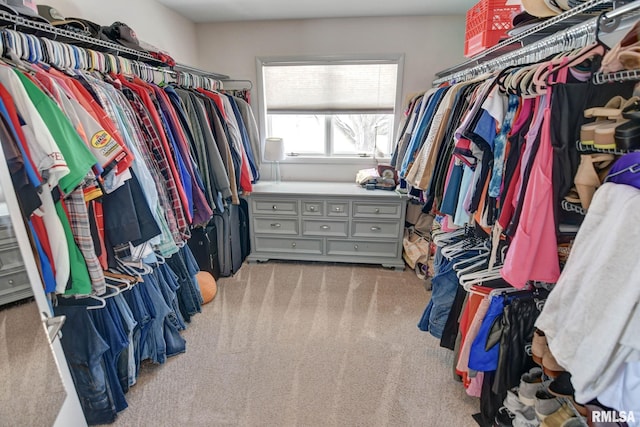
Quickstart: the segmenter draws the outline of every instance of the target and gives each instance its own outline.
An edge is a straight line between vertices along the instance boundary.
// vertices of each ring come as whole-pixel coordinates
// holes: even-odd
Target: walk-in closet
[[[640,218],[640,0],[505,0],[294,2],[211,0],[0,0],[0,377],[0,426],[288,426],[563,427],[640,426]]]

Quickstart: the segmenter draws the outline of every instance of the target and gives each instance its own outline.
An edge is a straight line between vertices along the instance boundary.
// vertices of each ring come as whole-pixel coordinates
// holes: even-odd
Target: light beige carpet
[[[45,330],[35,302],[0,307],[0,427],[11,426],[52,426],[66,397],[66,392]]]
[[[163,366],[145,365],[137,384],[126,394],[130,407],[119,415],[116,426],[390,426],[463,427],[476,425],[471,416],[479,407],[478,400],[467,396],[462,386],[452,378],[452,353],[439,347],[439,341],[415,327],[430,296],[412,271],[398,273],[377,267],[331,264],[272,262],[263,264],[245,264],[235,277],[219,280],[219,293],[213,302],[203,307],[203,313],[196,316],[184,334],[187,341],[187,353],[172,358]]]

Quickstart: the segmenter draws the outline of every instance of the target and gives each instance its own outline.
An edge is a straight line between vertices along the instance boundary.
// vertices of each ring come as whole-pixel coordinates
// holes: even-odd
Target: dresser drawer
[[[334,256],[347,256],[370,257],[385,257],[394,258],[398,256],[398,242],[372,242],[352,240],[347,241],[333,240],[327,240],[327,255]]]
[[[287,215],[298,215],[298,200],[280,199],[255,199],[253,202],[253,214]]]
[[[12,270],[0,272],[0,295],[6,294],[26,286],[30,286],[30,284],[27,272],[24,268],[19,267]]]
[[[400,226],[399,222],[363,221],[365,220],[352,220],[352,236],[355,237],[380,238],[399,238],[400,234]]]
[[[347,237],[348,233],[348,222],[346,221],[311,220],[303,220],[302,225],[302,235],[322,236],[326,236]]]
[[[302,215],[307,216],[324,216],[324,201],[302,201]]]
[[[323,239],[300,239],[290,238],[292,239],[282,238],[263,237],[255,236],[255,250],[259,252],[284,253],[296,253],[321,255],[323,247]]]
[[[327,201],[327,216],[332,217],[349,217],[349,202],[345,201]]]
[[[4,218],[2,218],[2,223],[0,223],[0,243],[1,243],[6,239],[10,239],[14,237],[15,237],[14,231],[12,226],[10,222]]]
[[[353,217],[365,217],[388,218],[400,218],[402,213],[400,204],[396,203],[357,202],[356,202],[353,203],[354,209]]]
[[[286,235],[298,235],[299,231],[298,223],[299,225],[298,219],[280,218],[264,218],[258,217],[253,220],[255,234],[256,233],[281,234]]]
[[[23,262],[19,247],[14,240],[15,244],[4,245],[0,246],[0,271],[14,268],[24,266]]]

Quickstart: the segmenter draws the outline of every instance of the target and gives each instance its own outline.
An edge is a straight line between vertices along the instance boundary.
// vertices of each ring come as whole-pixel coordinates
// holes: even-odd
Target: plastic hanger
[[[121,289],[117,286],[111,285],[112,284],[105,283],[105,285],[107,289],[111,289],[112,291],[111,293],[107,293],[100,295],[100,297],[106,300],[106,299],[114,297],[117,295],[121,293]]]
[[[136,279],[132,277],[132,279],[136,282],[132,282],[132,280],[128,280],[124,278],[113,277],[109,276],[105,276],[105,281],[113,283],[115,283],[119,290],[122,292],[129,290],[132,288],[134,283],[137,283],[137,279]],[[122,286],[120,285],[124,285],[124,287]]]
[[[605,182],[608,182],[609,179],[616,176],[626,173],[639,173],[640,171],[640,164],[636,163],[636,164],[631,165],[628,167],[609,175],[605,178]]]

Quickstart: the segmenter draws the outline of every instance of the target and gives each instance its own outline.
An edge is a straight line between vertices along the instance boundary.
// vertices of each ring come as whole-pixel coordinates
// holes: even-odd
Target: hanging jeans
[[[136,372],[135,355],[134,340],[133,338],[137,323],[130,308],[121,293],[112,298],[115,303],[126,333],[127,335],[128,349],[122,353],[126,355],[126,366],[127,386],[123,385],[123,389],[126,393],[129,387],[133,386],[136,381]],[[122,364],[122,357],[119,366],[119,375],[121,378],[121,382],[124,374]]]
[[[105,364],[106,378],[112,393],[116,411],[120,412],[128,407],[117,369],[118,360],[123,350],[127,348],[128,344],[127,338],[119,318],[113,317],[109,307],[114,307],[114,303],[110,298],[107,302],[107,306],[101,309],[93,310],[89,312],[96,328],[109,347],[103,356]]]
[[[184,258],[186,245],[177,253],[165,261],[178,278],[178,282],[180,286],[178,290],[178,301],[180,310],[185,321],[190,322],[191,316],[201,311],[201,297],[200,293],[196,287],[195,273],[193,271],[197,272],[197,265],[192,258]]]
[[[61,342],[84,414],[89,425],[114,423],[117,415],[110,388],[106,379],[105,364],[102,356],[109,348],[96,329],[85,306],[63,306],[59,305],[53,309],[56,316],[65,315],[66,320],[63,326]]]
[[[158,281],[161,286],[161,290],[169,306],[173,309],[173,313],[170,317],[170,321],[175,322],[176,327],[180,330],[186,329],[185,323],[179,308],[178,297],[177,293],[179,288],[178,277],[166,264],[163,264],[158,267],[157,272]]]
[[[140,364],[143,357],[142,352],[143,343],[146,342],[151,324],[151,316],[143,300],[138,287],[134,286],[132,289],[123,293],[125,299],[132,312],[137,325],[133,333],[134,358],[135,364],[135,377],[137,378],[140,368]]]
[[[464,252],[456,258],[449,260],[442,255],[440,247],[437,249],[434,259],[434,270],[436,273],[432,280],[432,291],[431,298],[418,324],[420,330],[429,332],[436,338],[441,339],[459,285],[459,281],[453,266],[457,262],[461,260],[466,259],[477,254],[475,251]]]

